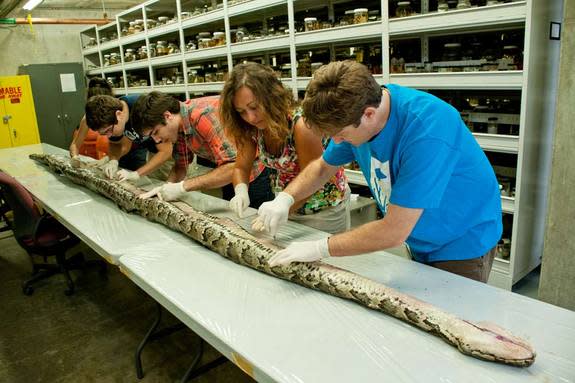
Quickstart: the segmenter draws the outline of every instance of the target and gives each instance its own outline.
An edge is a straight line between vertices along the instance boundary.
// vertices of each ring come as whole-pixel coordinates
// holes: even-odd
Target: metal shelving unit
[[[513,215],[510,259],[496,259],[490,279],[491,284],[508,289],[539,264],[543,244],[546,186],[550,163],[550,136],[552,129],[554,101],[542,102],[541,95],[551,94],[557,70],[559,49],[547,40],[550,19],[561,17],[562,2],[526,0],[445,12],[428,11],[430,1],[421,0],[424,13],[402,18],[390,17],[389,12],[392,2],[381,0],[377,21],[298,33],[295,28],[297,11],[327,6],[333,14],[333,7],[349,4],[349,9],[361,7],[364,1],[332,0],[324,4],[307,0],[252,0],[232,3],[228,0],[212,0],[213,11],[183,19],[181,15],[183,0],[151,0],[117,15],[115,21],[105,26],[93,26],[79,33],[87,74],[105,77],[109,74],[120,74],[126,79],[126,71],[148,69],[150,84],[145,87],[122,87],[114,89],[116,94],[141,93],[156,89],[166,92],[183,94],[187,97],[203,92],[220,92],[223,82],[187,83],[187,65],[212,59],[227,61],[228,70],[233,67],[234,59],[256,55],[266,56],[279,52],[285,55],[289,52],[291,67],[291,77],[282,76],[282,82],[291,87],[295,96],[308,85],[310,77],[297,77],[297,52],[320,47],[330,47],[332,60],[334,45],[381,44],[381,74],[374,75],[380,84],[393,83],[428,90],[484,90],[496,93],[505,90],[515,90],[521,92],[521,110],[519,115],[498,116],[519,126],[519,135],[473,133],[481,147],[488,152],[503,153],[517,157],[515,197],[502,196],[502,207],[505,214]],[[507,30],[512,28],[524,30],[523,70],[503,71],[405,73],[390,73],[390,39],[418,39],[421,43],[421,61],[428,60],[430,38],[454,34]],[[287,17],[289,27],[286,34],[239,43],[230,43],[230,20],[236,23],[246,20],[261,18],[269,11],[278,12],[278,7]],[[178,34],[181,53],[124,63],[124,47],[138,42],[149,47],[151,39],[158,40],[169,34]],[[226,45],[186,52],[185,33],[218,24],[226,34]],[[154,70],[170,65],[181,66],[185,83],[165,86],[154,85]],[[163,8],[177,16],[177,21],[152,29],[147,29],[147,14],[157,14]],[[121,30],[126,20],[143,18],[145,29],[137,34],[122,37]],[[121,58],[120,64],[102,67],[104,51],[118,51]],[[346,171],[350,182],[362,185],[367,184],[359,171]],[[102,42],[101,37],[114,31],[119,39]],[[98,40],[95,46],[86,46],[86,41],[94,37]],[[479,115],[472,118],[485,118]]]

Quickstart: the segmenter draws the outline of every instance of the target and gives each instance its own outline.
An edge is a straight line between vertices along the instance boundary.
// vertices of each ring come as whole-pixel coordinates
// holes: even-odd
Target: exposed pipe
[[[32,24],[91,24],[102,25],[110,23],[113,20],[105,19],[76,19],[54,18],[2,18],[0,20],[0,24],[30,24],[30,20]]]

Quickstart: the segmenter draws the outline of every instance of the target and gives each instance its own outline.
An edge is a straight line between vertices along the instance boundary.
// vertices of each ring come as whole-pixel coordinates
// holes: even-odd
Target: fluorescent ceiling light
[[[29,0],[23,7],[23,9],[27,10],[31,10],[41,3],[44,0]]]

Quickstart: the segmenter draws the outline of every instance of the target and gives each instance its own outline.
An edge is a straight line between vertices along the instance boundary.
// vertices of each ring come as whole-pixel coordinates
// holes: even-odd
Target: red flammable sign
[[[0,87],[0,99],[8,98],[13,99],[18,99],[22,97],[22,90],[21,86],[15,86],[13,87]]]

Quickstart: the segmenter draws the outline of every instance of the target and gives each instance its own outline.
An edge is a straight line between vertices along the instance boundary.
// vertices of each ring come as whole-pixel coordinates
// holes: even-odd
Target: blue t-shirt
[[[501,202],[498,183],[493,170],[484,152],[464,124],[455,108],[432,95],[421,91],[390,84],[387,88],[391,98],[391,111],[384,129],[369,141],[357,147],[344,142],[336,144],[332,141],[322,156],[328,164],[338,166],[356,160],[384,216],[389,203],[408,208],[416,208],[424,210],[407,241],[417,261],[426,263],[439,261],[472,259],[483,255],[495,246],[502,233]]]

